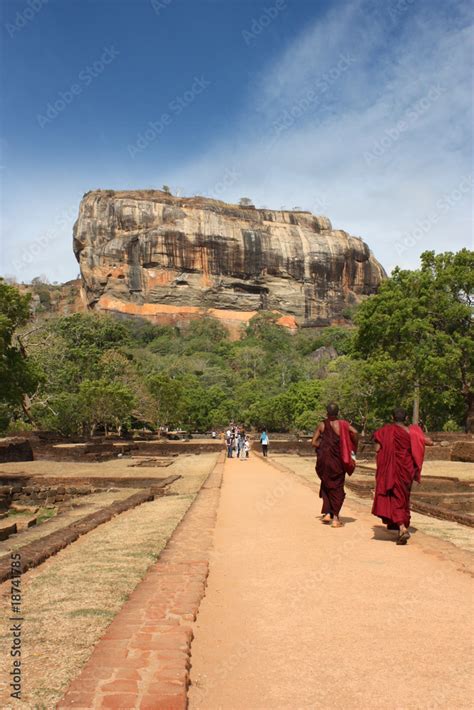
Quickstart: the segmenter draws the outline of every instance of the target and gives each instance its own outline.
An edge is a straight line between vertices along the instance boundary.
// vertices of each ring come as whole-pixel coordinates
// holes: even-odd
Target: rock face
[[[95,191],[84,195],[74,229],[74,251],[80,265],[85,303],[89,308],[142,316],[161,323],[180,322],[207,312],[221,319],[230,329],[248,321],[259,309],[281,313],[283,325],[324,325],[341,319],[345,308],[358,302],[362,296],[374,293],[386,273],[363,241],[340,230],[333,230],[328,218],[301,211],[278,211],[237,206],[201,197],[177,198],[160,191]]]

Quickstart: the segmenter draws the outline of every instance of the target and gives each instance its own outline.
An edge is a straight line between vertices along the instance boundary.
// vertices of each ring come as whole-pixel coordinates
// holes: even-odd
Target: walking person
[[[236,458],[239,458],[240,456],[241,443],[240,436],[238,432],[236,432],[234,438],[234,447],[236,455]]]
[[[377,458],[375,495],[372,510],[375,516],[380,517],[389,530],[398,530],[397,545],[405,545],[410,537],[409,529],[410,521],[410,497],[413,481],[420,483],[425,447],[433,445],[432,440],[425,435],[421,427],[417,425],[407,425],[407,415],[404,409],[396,408],[393,412],[393,422],[385,425],[374,433],[374,439],[376,443]]]
[[[227,457],[232,459],[233,455],[233,446],[234,446],[232,433],[230,429],[226,432],[226,437]]]
[[[250,447],[250,442],[248,436],[245,437],[244,446],[244,454],[246,459],[250,458],[249,457]]]
[[[312,441],[312,445],[316,450],[317,455],[316,472],[321,481],[319,497],[323,499],[322,512],[322,522],[327,523],[332,522],[332,527],[339,528],[343,526],[339,516],[345,497],[344,483],[346,473],[351,475],[355,467],[355,453],[357,449],[358,433],[347,421],[338,418],[339,408],[336,403],[329,403],[326,408],[327,417],[315,430]]]
[[[237,458],[240,458],[241,451],[242,445],[242,437],[240,429],[238,429],[236,433],[236,452]]]
[[[260,442],[262,447],[262,453],[264,457],[268,457],[268,452],[269,438],[265,428],[261,434],[260,438]]]

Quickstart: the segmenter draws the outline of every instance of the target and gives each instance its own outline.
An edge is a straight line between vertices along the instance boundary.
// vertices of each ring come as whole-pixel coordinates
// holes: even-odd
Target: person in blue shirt
[[[268,453],[268,448],[269,440],[268,435],[265,429],[261,432],[260,440],[262,448],[262,453],[264,457],[267,457]]]

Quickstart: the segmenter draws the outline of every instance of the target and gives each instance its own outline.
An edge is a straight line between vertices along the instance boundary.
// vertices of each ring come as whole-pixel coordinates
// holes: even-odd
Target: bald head
[[[407,414],[406,410],[400,407],[396,407],[392,412],[393,420],[398,423],[405,423],[407,419]]]
[[[334,416],[334,417],[338,416],[339,411],[339,407],[337,403],[333,402],[332,402],[327,405],[326,409],[328,416]]]

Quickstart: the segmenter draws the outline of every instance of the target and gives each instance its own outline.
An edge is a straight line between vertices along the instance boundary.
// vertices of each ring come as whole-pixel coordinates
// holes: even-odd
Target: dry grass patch
[[[1,675],[0,707],[52,709],[92,652],[93,647],[149,567],[158,557],[175,528],[188,509],[200,487],[216,461],[217,454],[186,457],[182,462],[183,479],[172,485],[176,495],[162,497],[124,513],[87,534],[37,568],[26,573],[22,579],[23,603],[23,642],[22,657],[24,678],[22,700],[10,703],[7,675],[12,661],[7,657],[10,641],[7,625],[2,626],[0,640],[4,655],[0,666],[7,670]],[[10,582],[5,582],[0,588],[2,608],[9,614]]]
[[[102,492],[71,499],[68,504],[75,506],[57,513],[57,508],[41,508],[36,515],[37,519],[37,525],[21,532],[21,534],[0,542],[0,558],[28,543],[32,542],[61,529],[85,516],[109,505],[118,500],[122,500],[138,492],[140,489],[123,489]],[[25,514],[16,514],[14,521],[18,518],[24,518]]]

